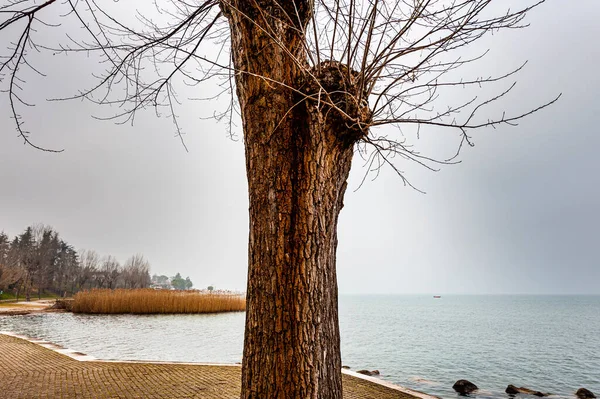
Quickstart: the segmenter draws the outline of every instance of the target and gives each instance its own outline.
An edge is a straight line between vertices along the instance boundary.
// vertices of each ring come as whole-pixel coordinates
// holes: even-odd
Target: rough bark
[[[290,8],[291,1],[273,5],[274,1],[232,1],[232,8],[222,7],[229,20],[232,40],[233,61],[237,70],[236,85],[242,113],[250,207],[249,260],[246,325],[242,377],[242,399],[298,398],[333,399],[342,397],[336,270],[337,224],[352,160],[354,139],[348,139],[348,127],[329,115],[335,114],[290,88],[308,90],[301,33],[282,20],[282,8]],[[307,2],[295,1],[299,13],[298,24],[305,24],[309,17]]]
[[[352,156],[352,148],[341,149],[331,131],[308,113],[303,120],[295,119],[299,126],[282,128],[269,142],[247,141],[246,148],[250,197],[250,218],[248,300],[243,368],[243,398],[341,398],[341,367],[337,307],[337,288],[335,262],[337,242],[336,227]]]

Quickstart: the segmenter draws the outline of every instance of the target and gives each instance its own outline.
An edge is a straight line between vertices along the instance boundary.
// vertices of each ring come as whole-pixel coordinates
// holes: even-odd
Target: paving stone
[[[0,397],[15,399],[130,399],[134,398],[145,399],[161,398],[168,399],[191,398],[214,399],[239,399],[241,385],[241,368],[237,366],[219,366],[133,363],[121,363],[94,361],[82,362],[22,339],[0,334]],[[343,375],[344,399],[410,399],[414,397],[378,384],[347,375]]]

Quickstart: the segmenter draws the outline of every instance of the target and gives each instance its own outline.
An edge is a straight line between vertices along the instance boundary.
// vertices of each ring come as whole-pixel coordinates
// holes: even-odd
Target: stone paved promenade
[[[163,398],[167,399],[184,398],[196,398],[211,399],[215,398],[238,399],[240,390],[240,366],[218,366],[167,364],[125,363],[93,361],[80,361],[20,338],[0,334],[0,398],[20,399],[55,398],[60,399],[83,398],[97,399],[106,398]],[[369,381],[348,375],[343,375],[344,399],[411,399],[416,397]]]

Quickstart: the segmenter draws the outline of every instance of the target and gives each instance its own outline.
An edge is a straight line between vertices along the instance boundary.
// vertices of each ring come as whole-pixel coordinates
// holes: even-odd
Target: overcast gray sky
[[[339,224],[338,272],[340,293],[560,293],[600,293],[600,182],[599,131],[597,118],[600,113],[600,44],[600,2],[583,0],[568,4],[552,0],[529,15],[529,29],[500,33],[486,42],[492,53],[479,66],[482,75],[507,70],[529,59],[527,67],[518,77],[518,87],[503,103],[495,105],[493,111],[530,109],[563,92],[559,103],[522,121],[519,126],[480,131],[474,135],[475,147],[464,149],[460,165],[444,166],[437,174],[406,164],[409,179],[427,194],[408,189],[390,169],[355,192],[364,172],[360,159],[356,159]],[[36,143],[66,150],[60,154],[43,153],[22,145],[8,117],[8,104],[5,95],[0,98],[0,229],[13,236],[32,223],[50,224],[77,249],[91,249],[124,260],[133,253],[143,253],[150,261],[153,273],[189,275],[195,285],[244,290],[246,285],[248,210],[243,143],[228,139],[225,124],[199,118],[213,113],[212,103],[189,101],[179,111],[189,152],[185,151],[168,121],[153,118],[151,111],[138,118],[133,127],[94,120],[89,115],[99,113],[91,104],[78,102],[52,103],[38,101],[34,112],[26,113],[28,126]],[[41,99],[71,92],[88,79],[94,62],[82,60],[76,66],[61,59],[43,60],[51,79],[30,81],[29,94]],[[423,149],[450,155],[454,149],[440,131],[422,137]]]

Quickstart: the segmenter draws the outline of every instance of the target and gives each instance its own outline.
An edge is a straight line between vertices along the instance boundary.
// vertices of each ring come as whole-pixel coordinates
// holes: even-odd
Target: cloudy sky
[[[483,45],[492,48],[488,58],[477,66],[483,75],[513,68],[528,59],[512,95],[490,111],[531,109],[563,92],[559,103],[522,121],[518,126],[480,131],[474,135],[475,147],[464,149],[460,164],[442,167],[438,173],[402,164],[412,182],[426,194],[407,188],[391,170],[383,170],[379,177],[356,190],[364,173],[359,157],[355,161],[339,226],[338,271],[340,293],[465,293],[600,294],[600,177],[598,116],[600,112],[600,46],[599,3],[594,0],[579,0],[576,5],[551,0],[530,14],[528,29],[497,34]],[[92,104],[79,102],[46,103],[43,99],[72,93],[89,80],[94,60],[78,59],[75,65],[68,59],[44,55],[43,63],[49,78],[28,80],[28,96],[39,99],[35,108],[24,115],[35,143],[65,150],[61,155],[44,153],[22,145],[9,118],[7,96],[0,96],[0,230],[15,236],[31,223],[51,224],[64,239],[79,249],[91,249],[124,260],[134,252],[146,255],[155,273],[189,275],[195,285],[244,290],[246,285],[248,210],[243,143],[227,138],[226,124],[200,118],[213,114],[213,103],[186,101],[179,112],[189,153],[184,149],[167,120],[154,118],[151,112],[141,115],[133,126],[100,121],[89,117],[99,112]],[[419,142],[423,150],[451,155],[455,149],[443,132],[432,131]],[[5,48],[6,38],[0,33],[0,45]]]

